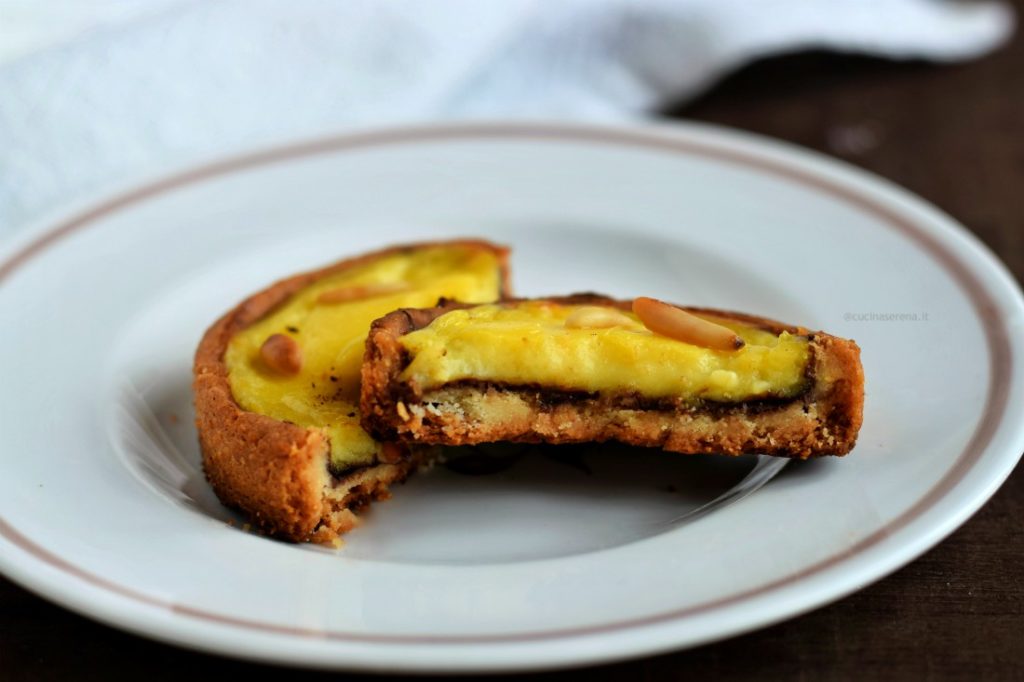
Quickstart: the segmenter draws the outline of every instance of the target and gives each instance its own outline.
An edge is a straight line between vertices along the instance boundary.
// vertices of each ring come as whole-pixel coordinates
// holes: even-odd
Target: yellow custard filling
[[[292,296],[285,304],[233,337],[224,356],[233,395],[242,408],[303,426],[323,429],[331,442],[331,464],[338,469],[373,463],[380,446],[360,426],[358,413],[360,370],[366,336],[372,321],[400,307],[431,307],[442,297],[477,303],[495,301],[500,293],[500,270],[497,256],[489,250],[464,246],[450,245],[412,249],[392,254],[319,280]],[[297,374],[283,375],[270,369],[260,355],[261,346],[273,334],[284,334],[298,343],[303,361]],[[357,290],[366,285],[383,285],[384,294],[353,300],[331,301],[330,292]]]
[[[635,392],[645,397],[736,402],[769,397],[790,398],[798,395],[807,387],[806,369],[809,359],[808,338],[783,332],[780,336],[758,328],[710,316],[706,318],[734,330],[746,343],[737,351],[715,351],[651,333],[632,313],[623,313],[621,325],[607,328],[579,328],[566,324],[567,318],[582,306],[529,301],[511,306],[488,305],[448,312],[424,328],[403,336],[401,342],[413,358],[400,377],[428,390],[462,380],[490,381],[513,386],[537,385],[558,390],[594,392]]]

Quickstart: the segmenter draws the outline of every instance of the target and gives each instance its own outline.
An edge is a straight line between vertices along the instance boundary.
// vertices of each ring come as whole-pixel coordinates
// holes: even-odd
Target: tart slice
[[[402,480],[430,455],[428,449],[403,447],[377,441],[361,429],[358,411],[360,369],[366,335],[373,320],[399,307],[433,305],[441,296],[474,303],[494,301],[505,293],[507,278],[507,250],[481,241],[454,241],[397,247],[346,260],[329,267],[283,280],[243,301],[214,324],[204,336],[196,352],[193,383],[197,424],[206,476],[223,503],[241,510],[264,532],[295,541],[332,542],[357,523],[357,513],[371,500],[388,496],[388,485]]]
[[[568,443],[609,440],[685,453],[765,454],[800,458],[845,454],[853,448],[862,419],[863,379],[858,346],[852,341],[749,315],[693,308],[682,309],[650,299],[619,301],[596,295],[584,294],[561,298],[510,301],[474,306],[448,302],[431,308],[394,311],[374,323],[368,338],[362,373],[362,426],[378,438],[421,444],[466,445],[497,441]]]

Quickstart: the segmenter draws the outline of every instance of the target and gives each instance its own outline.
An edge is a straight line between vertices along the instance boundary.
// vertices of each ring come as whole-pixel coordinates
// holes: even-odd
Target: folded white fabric
[[[126,12],[124,0],[108,0],[61,23],[42,15],[54,8],[37,2],[17,4],[17,21],[0,22],[0,90],[0,237],[47,210],[100,188],[181,163],[256,144],[353,128],[432,119],[515,117],[606,119],[643,114],[694,94],[742,64],[770,54],[814,48],[943,61],[972,58],[998,47],[1013,32],[1013,14],[1003,3],[924,0],[498,0],[348,0],[343,2],[251,0],[161,0],[157,10]],[[57,26],[56,37],[39,26]]]

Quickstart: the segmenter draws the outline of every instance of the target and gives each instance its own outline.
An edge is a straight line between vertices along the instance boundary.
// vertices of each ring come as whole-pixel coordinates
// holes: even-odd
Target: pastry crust
[[[810,337],[809,389],[799,398],[691,405],[679,400],[651,400],[635,394],[608,395],[566,391],[544,386],[509,386],[478,382],[460,382],[425,391],[398,378],[411,359],[399,340],[405,334],[424,327],[448,310],[471,307],[449,301],[428,309],[401,309],[373,322],[362,367],[361,411],[363,428],[376,437],[418,444],[467,445],[496,441],[566,443],[609,440],[683,453],[765,454],[799,458],[847,454],[854,446],[862,420],[864,381],[858,346],[852,341],[763,318],[740,313],[698,308],[685,309],[740,321],[778,334],[785,331]],[[541,299],[564,304],[606,305],[629,311],[631,303],[593,294]]]
[[[195,353],[193,386],[196,420],[205,474],[222,503],[242,510],[261,531],[287,540],[331,543],[358,523],[356,513],[372,500],[388,497],[388,485],[403,481],[417,467],[431,459],[430,448],[397,448],[394,461],[350,471],[337,478],[328,471],[330,444],[322,432],[242,409],[231,392],[224,356],[232,337],[276,309],[299,291],[321,278],[400,252],[438,246],[466,246],[494,252],[499,262],[502,294],[508,293],[508,249],[480,240],[454,240],[400,245],[348,259],[324,268],[285,279],[248,298],[215,322],[206,332]]]

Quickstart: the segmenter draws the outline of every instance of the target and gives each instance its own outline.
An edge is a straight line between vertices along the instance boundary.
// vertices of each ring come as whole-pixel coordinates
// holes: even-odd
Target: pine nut
[[[302,364],[302,352],[297,342],[289,336],[282,334],[273,334],[263,343],[260,349],[260,355],[264,363],[275,372],[285,375],[294,375],[300,371]]]
[[[597,329],[631,325],[632,319],[614,308],[594,306],[582,306],[570,313],[565,320],[565,327],[575,329],[593,328]]]
[[[324,304],[333,304],[356,301],[406,291],[410,289],[409,285],[404,283],[379,283],[375,284],[355,285],[325,291],[317,297],[317,303]]]
[[[695,345],[715,350],[728,351],[737,351],[745,345],[743,340],[729,328],[706,320],[679,308],[653,298],[639,297],[634,300],[632,308],[634,312],[648,329],[657,334]]]

